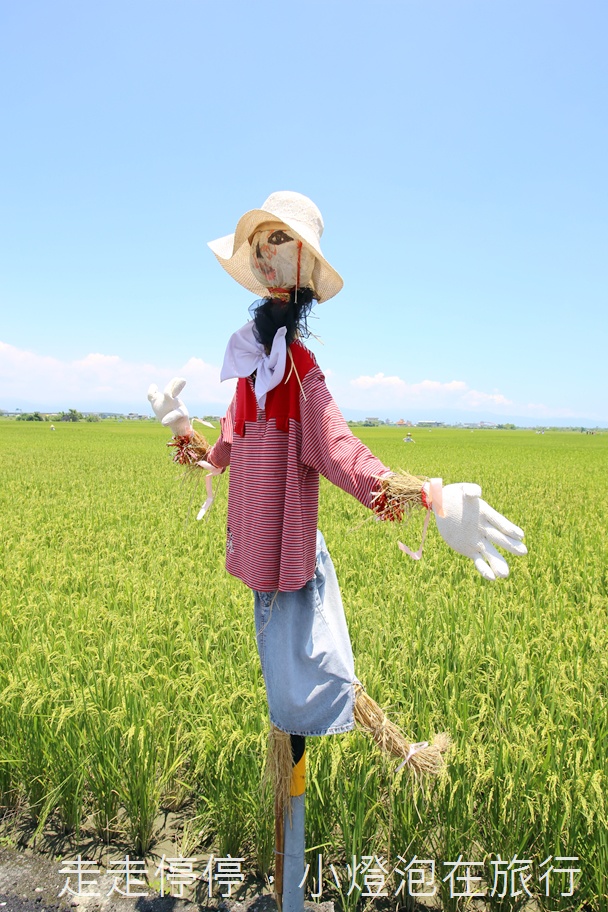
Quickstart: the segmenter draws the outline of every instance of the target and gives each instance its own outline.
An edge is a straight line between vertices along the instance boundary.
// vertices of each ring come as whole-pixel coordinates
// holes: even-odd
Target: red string
[[[421,489],[421,499],[422,505],[425,509],[430,510],[431,508],[431,504],[424,486]]]
[[[298,251],[297,266],[296,289],[300,288],[300,279],[301,261],[302,241],[297,241]]]
[[[272,297],[281,298],[286,298],[288,301],[290,294],[290,290],[286,288],[274,287],[269,287],[268,289]]]

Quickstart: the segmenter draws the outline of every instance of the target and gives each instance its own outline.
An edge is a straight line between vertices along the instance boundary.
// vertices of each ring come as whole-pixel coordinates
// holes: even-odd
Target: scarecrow
[[[481,500],[481,489],[475,484],[449,484],[390,470],[351,432],[327,388],[323,374],[312,353],[304,345],[312,302],[325,302],[341,291],[343,280],[325,258],[319,245],[324,226],[320,211],[306,196],[292,192],[275,192],[259,208],[246,212],[233,233],[208,244],[221,265],[237,282],[260,299],[250,307],[251,320],[230,336],[220,379],[238,378],[235,394],[222,422],[220,437],[212,447],[192,428],[186,407],[178,397],[186,381],[175,379],[161,394],[154,385],[147,394],[159,419],[174,431],[175,461],[207,471],[207,499],[198,517],[204,514],[212,502],[211,478],[230,467],[225,567],[252,589],[257,643],[267,695],[271,727],[269,761],[274,776],[276,845],[275,891],[279,905],[288,912],[303,909],[305,753],[305,737],[347,732],[358,724],[370,732],[378,744],[417,773],[437,773],[450,740],[442,734],[432,742],[411,743],[366,693],[356,674],[337,578],[324,538],[317,528],[320,474],[370,508],[380,520],[400,521],[417,506],[426,511],[424,536],[432,512],[440,534],[452,549],[472,559],[480,575],[491,580],[508,575],[508,565],[496,546],[514,554],[526,554],[522,531]],[[420,558],[422,546],[415,553],[400,544],[413,558]]]

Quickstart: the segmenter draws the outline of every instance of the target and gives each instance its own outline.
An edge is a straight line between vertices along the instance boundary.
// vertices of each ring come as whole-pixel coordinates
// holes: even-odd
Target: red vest
[[[266,420],[274,419],[279,430],[288,431],[290,418],[300,423],[300,384],[306,375],[316,364],[314,357],[302,344],[296,341],[289,346],[286,359],[285,376],[279,384],[267,393],[264,412]],[[248,378],[239,378],[237,386],[236,411],[234,428],[236,435],[245,436],[247,422],[256,422],[258,418],[258,404],[253,387]]]

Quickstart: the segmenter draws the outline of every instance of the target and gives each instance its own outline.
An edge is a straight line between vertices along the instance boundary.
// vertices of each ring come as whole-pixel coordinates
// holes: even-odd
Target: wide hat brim
[[[221,266],[241,285],[259,297],[268,297],[268,289],[257,281],[250,267],[250,238],[260,225],[266,222],[277,221],[288,226],[294,234],[315,256],[312,281],[318,302],[323,302],[336,295],[343,288],[343,280],[339,274],[327,261],[322,253],[317,235],[308,223],[291,217],[264,209],[255,209],[247,212],[240,218],[235,233],[207,243]]]

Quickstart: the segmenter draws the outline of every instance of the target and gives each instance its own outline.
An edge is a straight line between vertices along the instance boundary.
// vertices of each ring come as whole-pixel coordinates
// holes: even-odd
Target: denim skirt
[[[271,724],[286,732],[306,736],[333,734],[350,730],[354,727],[354,684],[358,683],[355,676],[352,650],[335,570],[321,533],[317,531],[317,549],[315,575],[303,588],[292,592],[254,592],[255,621],[257,642],[266,690]]]

